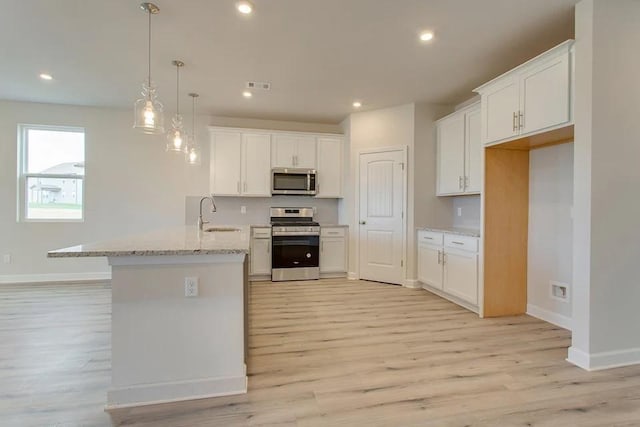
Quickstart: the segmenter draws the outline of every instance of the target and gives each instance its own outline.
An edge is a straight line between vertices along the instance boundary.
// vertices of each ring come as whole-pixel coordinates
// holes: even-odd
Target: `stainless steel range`
[[[320,228],[318,223],[313,221],[313,208],[288,208],[271,208],[270,213],[272,228],[272,281],[312,280],[319,279],[319,242]]]

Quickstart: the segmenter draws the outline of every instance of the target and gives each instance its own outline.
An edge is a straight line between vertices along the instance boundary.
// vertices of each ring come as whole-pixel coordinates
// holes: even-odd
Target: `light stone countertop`
[[[235,231],[223,231],[205,232],[199,231],[196,226],[191,225],[161,230],[104,241],[79,245],[61,249],[49,251],[47,256],[51,258],[72,257],[135,256],[180,255],[238,254],[249,254],[250,226],[225,226],[221,225],[209,226],[209,228],[226,227],[238,229]]]
[[[446,233],[464,236],[475,237],[480,237],[480,230],[478,229],[467,228],[453,227],[418,227],[417,230],[421,230]]]
[[[348,228],[349,226],[350,225],[340,224],[328,224],[320,223],[320,227],[331,228]]]

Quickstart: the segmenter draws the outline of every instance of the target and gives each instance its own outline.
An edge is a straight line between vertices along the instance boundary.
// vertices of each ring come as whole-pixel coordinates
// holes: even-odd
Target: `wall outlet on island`
[[[185,277],[184,282],[185,297],[194,297],[198,296],[198,278],[196,277]]]
[[[10,264],[11,262],[11,255],[9,252],[8,254],[4,254],[3,258],[3,262],[6,264]]]
[[[459,207],[457,209],[457,216],[460,217],[462,216],[462,209],[463,208]]]
[[[241,206],[240,211],[241,214],[246,214],[247,211],[246,206]]]

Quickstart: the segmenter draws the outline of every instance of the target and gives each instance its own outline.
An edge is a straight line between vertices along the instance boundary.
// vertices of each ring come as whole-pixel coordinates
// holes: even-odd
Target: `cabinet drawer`
[[[457,235],[449,234],[444,235],[444,246],[472,252],[478,252],[478,239],[474,237]]]
[[[271,238],[271,228],[252,228],[252,237],[255,238]]]
[[[418,233],[418,243],[424,243],[433,245],[442,246],[443,242],[443,233],[423,230],[419,230]]]
[[[347,230],[343,227],[339,227],[331,228],[333,227],[322,228],[321,226],[321,236],[324,237],[344,237]]]

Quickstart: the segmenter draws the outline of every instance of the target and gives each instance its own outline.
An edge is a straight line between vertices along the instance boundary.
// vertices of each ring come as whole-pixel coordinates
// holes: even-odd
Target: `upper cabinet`
[[[570,125],[573,121],[572,112],[572,70],[573,40],[569,40],[474,90],[481,95],[482,125],[482,141],[486,146],[540,133]]]
[[[343,176],[343,142],[342,138],[334,137],[317,137],[317,193],[316,197],[321,198],[342,198]]]
[[[210,187],[212,194],[220,196],[238,196],[271,197],[270,172],[271,135],[267,133],[232,131],[212,131],[211,135],[210,156]]]
[[[316,169],[316,138],[313,136],[294,134],[275,134],[274,137],[271,155],[271,165],[275,168],[295,168]]]
[[[441,196],[447,195],[478,194],[481,188],[480,182],[481,176],[481,149],[480,106],[478,102],[471,106],[455,112],[437,122],[437,194]]]
[[[218,196],[271,197],[271,168],[292,168],[315,169],[317,176],[317,198],[342,198],[344,163],[343,157],[344,139],[341,135],[301,133],[235,128],[210,127],[210,192]]]

